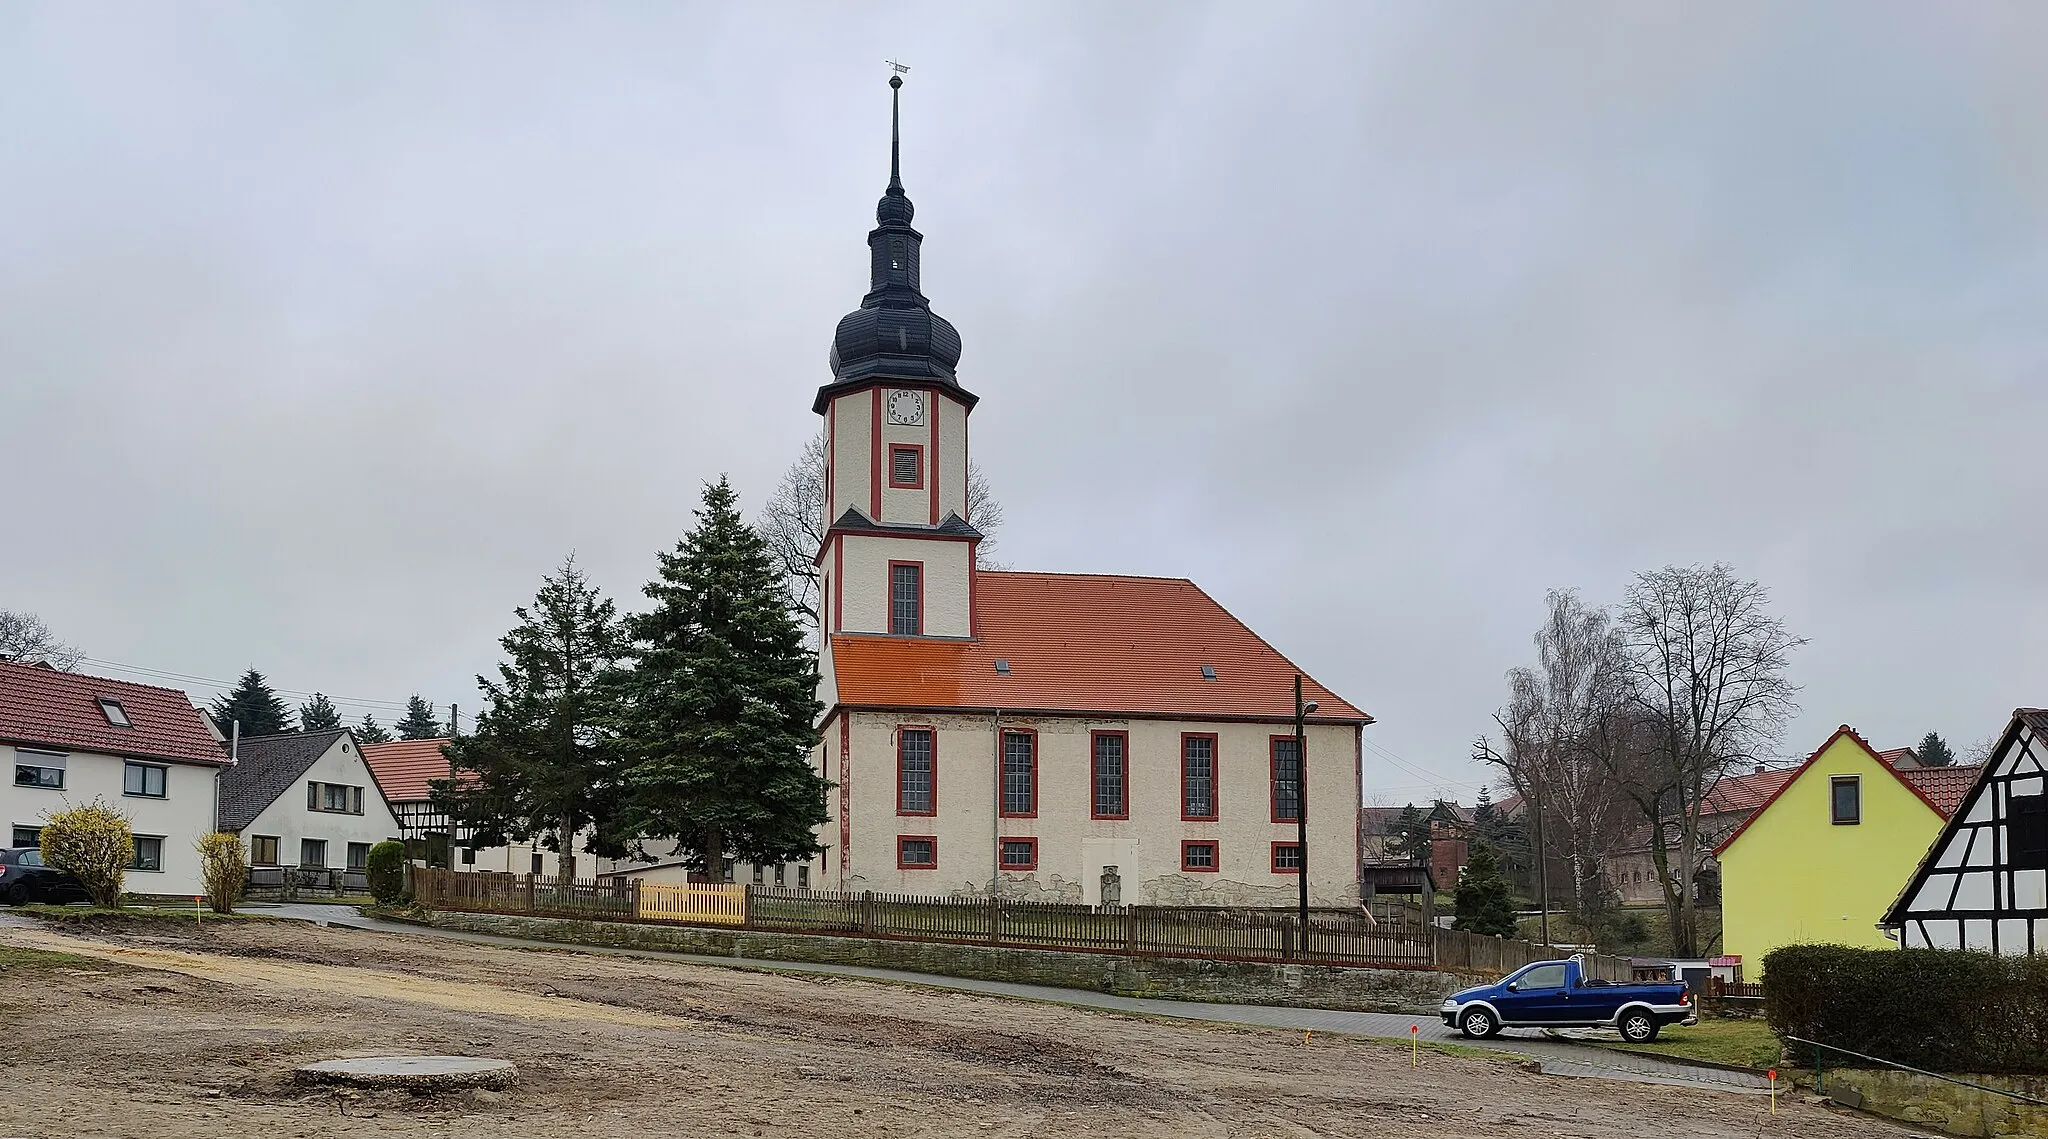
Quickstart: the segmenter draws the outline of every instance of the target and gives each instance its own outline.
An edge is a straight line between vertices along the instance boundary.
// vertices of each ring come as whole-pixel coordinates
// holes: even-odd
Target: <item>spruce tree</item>
[[[1927,767],[1942,767],[1953,766],[1956,762],[1956,757],[1952,749],[1938,733],[1931,731],[1923,737],[1917,749],[1918,759]]]
[[[802,860],[820,851],[815,829],[824,823],[826,784],[810,761],[818,712],[816,662],[783,591],[783,578],[767,544],[739,515],[736,495],[724,478],[706,488],[696,525],[671,554],[660,555],[659,576],[643,590],[656,607],[630,620],[635,668],[625,676],[628,824],[635,833],[674,839],[704,873],[717,879],[727,857],[758,863]]]
[[[209,710],[221,730],[232,735],[235,722],[240,723],[240,734],[244,739],[293,731],[292,713],[288,704],[270,687],[262,674],[252,667],[245,672],[231,692],[214,700]]]
[[[1517,924],[1507,884],[1501,874],[1493,850],[1484,844],[1474,844],[1454,895],[1455,920],[1452,928],[1498,937],[1512,936],[1516,932]]]
[[[434,707],[417,694],[409,698],[405,716],[393,726],[400,740],[423,740],[437,738],[443,735],[441,723],[437,720]]]
[[[1390,855],[1413,862],[1428,862],[1430,855],[1430,820],[1411,803],[1405,806],[1391,827],[1387,849]]]
[[[392,738],[388,731],[379,725],[372,714],[366,712],[361,722],[353,731],[360,744],[378,744],[390,742]]]
[[[470,734],[453,740],[442,748],[458,778],[431,783],[432,799],[458,821],[476,830],[480,847],[537,838],[558,853],[561,878],[575,877],[575,836],[587,827],[595,827],[594,852],[613,855],[625,853],[614,837],[620,783],[611,738],[619,663],[626,647],[613,604],[588,583],[571,556],[553,575],[546,576],[532,606],[514,609],[519,623],[499,642],[506,655],[496,682],[478,676],[486,703]]]
[[[316,732],[334,730],[343,727],[339,712],[324,694],[316,692],[310,702],[301,706],[299,712],[300,730],[306,732]]]

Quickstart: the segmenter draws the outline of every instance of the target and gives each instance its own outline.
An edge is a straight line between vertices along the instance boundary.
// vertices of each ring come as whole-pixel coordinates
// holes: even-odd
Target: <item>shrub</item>
[[[396,840],[386,840],[373,846],[368,854],[366,868],[370,891],[379,905],[392,905],[402,900],[404,893],[404,867],[406,860],[406,845]]]
[[[217,914],[230,914],[241,897],[247,878],[247,866],[239,836],[215,831],[204,836],[194,845],[200,856],[202,881],[210,908]]]
[[[1494,854],[1485,844],[1477,844],[1471,850],[1469,860],[1454,894],[1455,916],[1454,928],[1497,937],[1512,936],[1516,931],[1516,921],[1506,882],[1500,874]]]
[[[1866,949],[1821,945],[1795,945],[1774,950],[1764,957],[1765,1016],[1776,1035],[1798,1037],[1939,1073],[2048,1073],[2048,957],[2000,957],[1972,951],[1929,949]],[[1788,1043],[1788,1056],[1797,1064],[1812,1066],[1814,1049]],[[1828,1065],[1854,1066],[1862,1062],[1827,1052],[1821,1058]]]
[[[92,803],[47,815],[40,837],[40,852],[45,863],[74,875],[91,896],[95,905],[111,908],[121,907],[125,872],[133,859],[134,849],[129,817],[97,797]]]

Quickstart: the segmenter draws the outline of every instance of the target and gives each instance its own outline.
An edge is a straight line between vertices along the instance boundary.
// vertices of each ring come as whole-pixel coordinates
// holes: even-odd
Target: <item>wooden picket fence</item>
[[[1493,976],[1560,954],[1554,947],[1451,930],[1376,924],[1358,910],[1312,909],[1304,942],[1297,910],[1242,907],[1106,907],[975,898],[836,892],[718,884],[656,885],[623,878],[569,882],[535,876],[418,869],[414,876],[415,899],[427,909],[596,920],[735,927],[753,930],[1118,954],[1134,956],[1373,967],[1431,968]],[[1598,979],[1625,981],[1630,978],[1628,959],[1584,953],[1585,970]]]

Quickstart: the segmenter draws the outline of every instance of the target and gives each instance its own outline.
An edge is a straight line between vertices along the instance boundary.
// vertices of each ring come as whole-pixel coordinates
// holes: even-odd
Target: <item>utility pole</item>
[[[1303,702],[1302,675],[1296,673],[1294,681],[1295,715],[1297,826],[1299,930],[1299,955],[1307,957],[1309,930],[1309,907],[1306,775],[1307,767],[1305,732],[1305,716],[1320,706],[1314,701]]]

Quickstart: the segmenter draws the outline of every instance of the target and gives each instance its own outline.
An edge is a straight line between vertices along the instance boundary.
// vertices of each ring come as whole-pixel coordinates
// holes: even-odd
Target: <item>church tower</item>
[[[911,226],[914,211],[900,178],[900,76],[892,77],[891,176],[869,236],[871,287],[858,308],[839,322],[829,356],[833,379],[816,394],[813,410],[826,421],[825,503],[829,526],[817,558],[822,572],[819,626],[825,638],[841,634],[960,639],[972,638],[975,549],[981,537],[967,518],[968,417],[978,399],[959,385],[954,371],[962,348],[952,324],[933,312],[921,289],[921,234]]]

